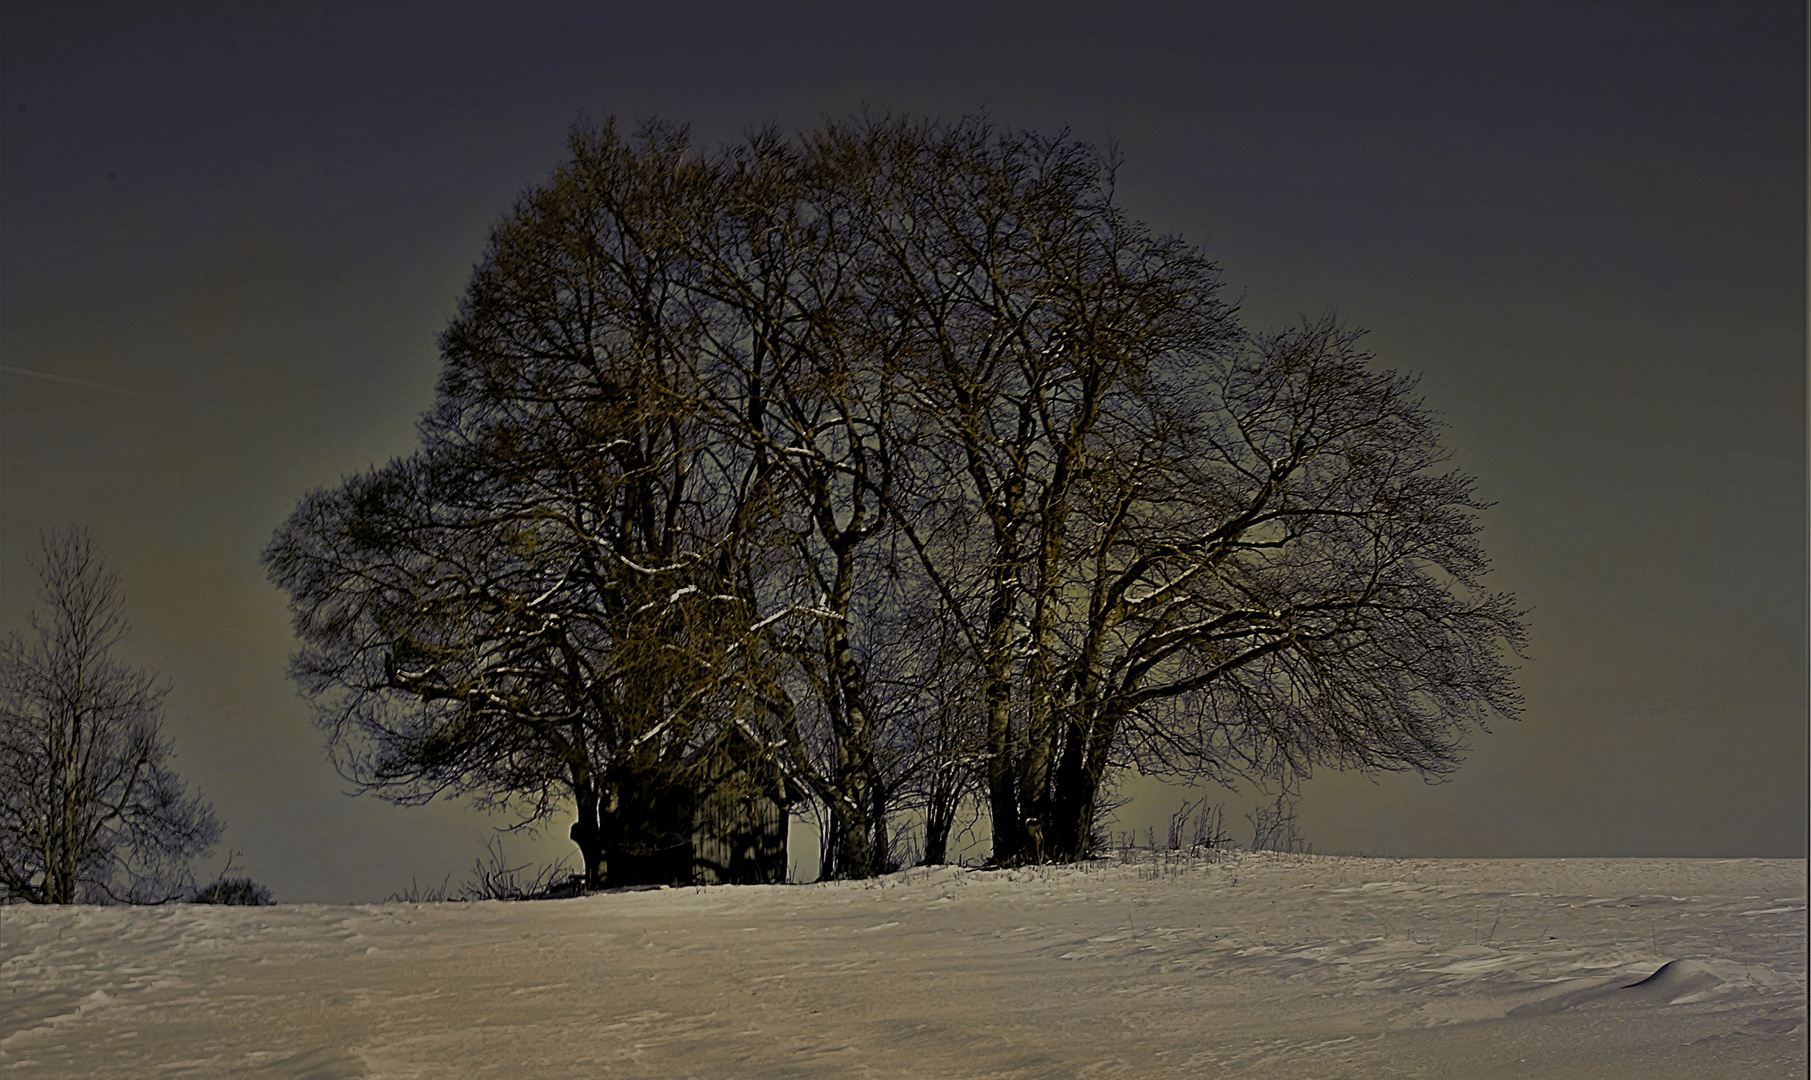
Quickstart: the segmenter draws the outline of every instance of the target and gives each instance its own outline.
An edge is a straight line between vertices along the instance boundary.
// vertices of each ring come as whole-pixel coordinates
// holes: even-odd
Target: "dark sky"
[[[285,900],[365,900],[468,868],[488,825],[459,807],[403,809],[345,796],[284,669],[292,645],[284,601],[257,567],[258,552],[305,491],[410,449],[438,369],[435,346],[495,220],[561,160],[564,132],[579,115],[684,119],[711,145],[772,122],[793,130],[866,107],[948,117],[983,108],[995,122],[1119,144],[1121,199],[1135,216],[1204,245],[1259,329],[1329,309],[1366,328],[1381,363],[1420,372],[1462,468],[1480,477],[1494,581],[1533,608],[1526,719],[1482,736],[1451,783],[1321,775],[1306,790],[1299,824],[1320,850],[1410,855],[1805,855],[1807,840],[1805,349],[1805,17],[1802,3],[932,3],[96,4],[11,1],[0,12],[0,626],[22,626],[33,588],[25,560],[43,526],[92,525],[124,579],[135,630],[124,653],[174,683],[166,712],[181,771],[218,805],[241,865]],[[1160,823],[1183,794],[1141,785],[1121,827]],[[1225,795],[1235,822],[1256,796]]]

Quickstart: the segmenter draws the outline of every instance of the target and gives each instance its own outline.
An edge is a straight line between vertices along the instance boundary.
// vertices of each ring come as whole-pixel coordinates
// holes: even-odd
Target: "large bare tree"
[[[1073,860],[1089,853],[1102,783],[1116,766],[1219,779],[1296,779],[1319,765],[1443,774],[1459,760],[1467,728],[1520,709],[1508,660],[1525,637],[1512,597],[1484,590],[1472,480],[1443,466],[1439,423],[1405,376],[1378,370],[1351,333],[1324,319],[1273,336],[1249,337],[1220,300],[1219,269],[1178,239],[1153,235],[1116,206],[1113,162],[1076,140],[1002,132],[974,119],[953,125],[872,124],[862,135],[888,162],[880,196],[864,218],[891,271],[884,280],[896,316],[914,330],[894,424],[914,431],[908,480],[895,485],[888,502],[965,637],[981,683],[995,860]]]
[[[104,567],[95,543],[85,530],[44,535],[36,566],[42,607],[31,614],[31,634],[9,633],[0,644],[0,896],[36,903],[156,903],[177,899],[193,884],[189,866],[213,846],[222,830],[209,804],[187,792],[170,764],[171,748],[162,730],[161,703],[168,690],[153,675],[122,663],[113,653],[127,629],[119,578]]]
[[[659,129],[634,148],[607,130],[574,132],[572,160],[498,226],[458,316],[441,339],[445,363],[436,408],[423,419],[420,452],[307,497],[264,554],[272,578],[291,595],[301,642],[294,673],[316,702],[342,772],[386,798],[414,803],[448,790],[515,811],[531,826],[568,804],[577,810],[572,830],[590,886],[682,879],[690,872],[691,823],[681,809],[733,727],[739,626],[750,621],[733,581],[743,537],[760,533],[762,491],[741,481],[702,425],[689,361],[697,335],[680,236],[700,187],[681,133]]]

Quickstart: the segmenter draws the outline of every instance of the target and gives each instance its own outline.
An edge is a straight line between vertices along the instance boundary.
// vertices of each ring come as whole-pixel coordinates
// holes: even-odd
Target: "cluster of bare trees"
[[[568,805],[590,885],[662,879],[685,830],[673,811],[702,782],[814,801],[831,824],[826,874],[865,877],[890,867],[888,818],[921,812],[927,860],[939,860],[965,801],[987,806],[996,862],[1076,860],[1090,853],[1103,785],[1119,767],[1214,778],[1303,775],[1317,765],[1441,773],[1456,764],[1467,728],[1520,707],[1506,658],[1524,639],[1512,598],[1483,590],[1472,479],[1444,468],[1438,423],[1405,375],[1374,369],[1353,333],[1327,319],[1253,336],[1220,297],[1219,269],[1193,248],[1132,222],[1114,202],[1113,165],[1085,143],[989,127],[885,119],[833,123],[790,140],[770,131],[704,155],[679,127],[653,123],[627,139],[609,124],[574,129],[570,160],[501,222],[442,346],[445,371],[417,453],[306,496],[264,554],[272,579],[290,594],[302,648],[294,663],[346,775],[397,801],[461,792],[539,821]]]

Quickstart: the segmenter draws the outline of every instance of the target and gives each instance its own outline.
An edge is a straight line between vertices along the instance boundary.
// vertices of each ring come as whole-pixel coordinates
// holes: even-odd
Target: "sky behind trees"
[[[1360,16],[1337,4],[914,5],[911,12],[817,4],[544,5],[497,10],[452,5],[326,4],[295,14],[202,3],[155,11],[100,5],[8,4],[0,25],[0,622],[23,623],[38,529],[90,524],[122,578],[135,631],[120,652],[174,683],[165,708],[178,770],[217,806],[242,866],[286,900],[361,900],[466,867],[485,845],[487,823],[455,807],[407,810],[345,797],[284,669],[293,644],[281,595],[265,582],[256,557],[303,492],[411,449],[439,367],[435,347],[495,221],[563,158],[565,130],[581,115],[681,119],[708,145],[772,122],[791,132],[863,109],[949,117],[983,108],[998,125],[1072,133],[1123,152],[1119,196],[1132,216],[1206,246],[1255,330],[1335,309],[1387,365],[1420,372],[1460,467],[1480,477],[1493,584],[1532,607],[1527,719],[1481,737],[1451,783],[1320,775],[1305,788],[1299,827],[1321,849],[1409,855],[1804,855],[1806,850],[1804,24],[1798,4],[1372,5]],[[1186,793],[1134,784],[1121,828],[1160,824]],[[1235,823],[1256,795],[1224,795]],[[524,853],[569,849],[562,835]]]

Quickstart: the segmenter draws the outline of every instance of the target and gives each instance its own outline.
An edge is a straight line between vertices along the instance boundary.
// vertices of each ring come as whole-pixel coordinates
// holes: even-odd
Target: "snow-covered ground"
[[[1806,862],[1802,860],[1396,860],[1257,854],[1207,859],[1140,851],[1080,867],[991,872],[920,868],[873,882],[622,892],[551,902],[0,910],[0,1070],[17,1077],[559,1078],[682,1077],[1802,1077],[1806,1067]]]

